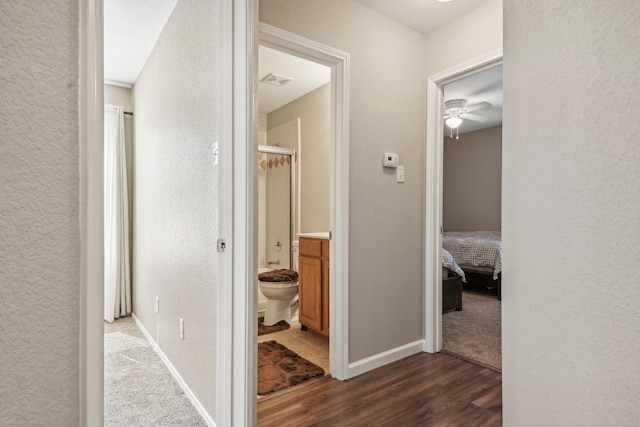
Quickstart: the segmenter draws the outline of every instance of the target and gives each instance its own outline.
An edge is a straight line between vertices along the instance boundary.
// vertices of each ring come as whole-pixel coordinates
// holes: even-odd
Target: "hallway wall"
[[[349,363],[422,339],[422,219],[423,159],[425,64],[423,35],[353,1],[283,0],[261,0],[259,20],[341,50],[351,54],[350,163],[350,222],[349,239],[350,286]],[[397,152],[405,169],[406,183],[396,184],[395,172],[382,168],[382,154],[388,151]],[[378,314],[402,312],[402,316],[382,316]]]
[[[218,173],[213,161],[213,144],[216,139],[219,113],[217,79],[219,49],[217,35],[217,6],[214,1],[182,0],[176,6],[134,87],[135,127],[134,251],[133,281],[134,312],[210,415],[215,419],[216,367],[216,315],[218,280],[218,255],[216,249],[218,234]],[[184,340],[179,337],[179,318],[184,319]],[[155,313],[155,298],[160,297],[160,311]]]
[[[640,256],[640,134],[639,77],[640,8],[635,0],[605,2],[590,0],[578,4],[549,1],[528,2],[505,0],[503,187],[503,386],[504,424],[508,426],[574,426],[637,425],[640,418],[640,362],[640,282],[637,269]],[[620,110],[630,119],[620,125]]]
[[[78,79],[79,14],[77,1],[60,0],[31,2],[2,2],[0,17],[0,92],[2,97],[0,112],[0,302],[0,424],[14,426],[57,425],[74,426],[79,424],[80,268]]]
[[[503,0],[489,0],[476,8],[461,16],[430,32],[426,37],[427,75],[432,75],[494,51],[503,48]]]

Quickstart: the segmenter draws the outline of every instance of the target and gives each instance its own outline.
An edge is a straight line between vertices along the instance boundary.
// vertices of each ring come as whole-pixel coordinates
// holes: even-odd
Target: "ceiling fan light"
[[[454,116],[450,116],[452,117],[447,118],[445,122],[450,128],[454,129],[460,126],[462,122],[462,120],[460,117]]]

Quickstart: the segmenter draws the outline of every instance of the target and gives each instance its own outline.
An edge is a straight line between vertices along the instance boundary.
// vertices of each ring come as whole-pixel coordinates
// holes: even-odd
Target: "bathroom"
[[[280,269],[299,271],[298,236],[328,237],[329,225],[329,196],[330,84],[331,74],[329,68],[261,45],[259,51],[259,121],[257,165],[258,175],[258,273]],[[329,346],[327,337],[308,329],[299,322],[297,281],[291,284],[295,289],[287,295],[286,302],[280,302],[276,318],[270,318],[267,308],[268,299],[260,289],[263,285],[256,279],[259,319],[264,319],[265,325],[285,321],[288,325],[287,329],[258,336],[258,342],[274,340],[292,350],[302,357],[323,368],[325,375],[329,373]]]

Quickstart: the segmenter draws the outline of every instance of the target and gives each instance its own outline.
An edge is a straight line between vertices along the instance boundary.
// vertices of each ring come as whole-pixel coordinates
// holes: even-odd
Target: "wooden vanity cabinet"
[[[325,336],[329,336],[329,240],[316,238],[299,237],[299,320],[304,331],[308,328]]]

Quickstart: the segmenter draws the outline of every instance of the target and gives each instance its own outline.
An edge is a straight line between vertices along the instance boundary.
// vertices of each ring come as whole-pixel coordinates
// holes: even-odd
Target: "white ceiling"
[[[483,123],[464,119],[458,130],[460,134],[499,125],[502,123],[502,106],[503,102],[502,79],[502,64],[453,82],[444,86],[443,90],[445,102],[454,99],[464,99],[467,101],[466,105],[471,105],[483,102],[489,102],[492,106],[473,111],[473,114],[488,119]],[[445,134],[449,135],[449,128],[445,126]]]
[[[177,4],[177,0],[104,0],[104,75],[105,81],[114,84],[131,87],[137,79],[169,17]]]
[[[435,0],[355,0],[359,3],[390,17],[399,22],[422,33],[426,33],[467,12],[486,2],[488,0],[457,0],[446,2],[439,2]]]
[[[276,86],[260,81],[258,86],[259,112],[267,114],[316,89],[330,82],[331,76],[331,69],[326,66],[309,61],[263,46],[259,46],[259,70],[258,79],[261,80],[269,74],[275,74],[293,79],[282,86]]]
[[[130,87],[135,83],[163,28],[179,0],[104,0],[105,33],[104,44],[105,63],[104,72],[106,82]],[[268,113],[329,82],[330,78],[330,68],[261,46],[259,52],[259,80],[270,72],[292,78],[291,82],[281,87],[273,86],[259,82],[260,112]],[[424,34],[478,6],[488,0],[456,0],[444,3],[433,0],[355,0],[360,3],[392,18]],[[490,102],[492,107],[474,113],[489,116],[490,120],[483,124],[468,123],[467,119],[460,128],[460,133],[500,124],[502,101],[501,67],[450,84],[445,87],[445,99],[466,99],[468,105],[478,102]]]

